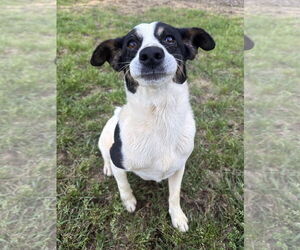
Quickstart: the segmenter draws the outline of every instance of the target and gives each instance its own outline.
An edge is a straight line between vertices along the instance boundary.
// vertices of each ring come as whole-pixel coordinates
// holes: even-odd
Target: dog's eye
[[[137,47],[137,42],[133,40],[130,40],[127,45],[128,48],[133,49]]]
[[[175,38],[173,36],[169,35],[167,36],[166,36],[164,40],[165,40],[166,43],[173,44],[175,43]]]

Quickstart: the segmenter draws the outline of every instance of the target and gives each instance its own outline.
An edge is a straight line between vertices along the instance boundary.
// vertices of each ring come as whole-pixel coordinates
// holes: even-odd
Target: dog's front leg
[[[183,168],[179,170],[172,176],[168,178],[169,190],[169,213],[171,217],[172,223],[174,227],[180,229],[178,230],[185,233],[188,229],[188,223],[187,225],[188,220],[184,213],[183,212],[180,205],[180,195],[181,183],[185,168],[183,166]]]
[[[126,171],[122,169],[115,167],[113,163],[111,161],[112,171],[114,176],[116,180],[120,194],[121,199],[128,212],[134,212],[136,207],[136,199],[133,194],[132,191],[132,190],[128,181]]]

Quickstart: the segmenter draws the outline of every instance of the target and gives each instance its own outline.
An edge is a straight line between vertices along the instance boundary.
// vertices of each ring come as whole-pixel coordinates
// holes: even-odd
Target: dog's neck
[[[140,113],[144,113],[148,111],[162,115],[168,112],[180,112],[180,110],[184,111],[188,107],[190,107],[189,100],[189,94],[187,82],[180,84],[171,81],[163,84],[159,86],[152,87],[146,86],[138,86],[137,90],[134,94],[126,90],[127,96],[127,107],[135,111],[136,114]]]

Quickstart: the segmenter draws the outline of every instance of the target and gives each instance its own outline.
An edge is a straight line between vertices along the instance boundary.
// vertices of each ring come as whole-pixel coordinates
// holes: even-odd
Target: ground
[[[300,97],[299,81],[300,71],[300,54],[295,52],[300,50],[300,30],[296,28],[300,26],[300,18],[295,18],[300,12],[300,8],[269,7],[267,11],[261,8],[260,12],[253,9],[251,15],[247,15],[244,20],[245,31],[255,42],[255,49],[246,53],[244,59],[245,79],[244,83],[245,89],[244,109],[245,131],[244,136],[245,172],[245,248],[254,249],[298,249],[300,244],[299,229],[300,207],[299,199],[300,189],[300,180],[299,167],[300,157],[299,153]]]
[[[91,4],[87,1],[61,1],[58,8],[57,73],[58,80],[57,99],[57,143],[58,147],[57,188],[58,197],[57,204],[57,233],[59,249],[238,249],[243,247],[243,66],[243,20],[241,16],[210,10],[210,8],[192,8],[183,4],[163,5],[131,10],[101,1],[97,4]],[[114,107],[125,103],[122,75],[113,71],[107,64],[100,69],[94,68],[88,63],[92,52],[101,41],[123,35],[138,23],[156,21],[162,21],[178,27],[201,27],[207,30],[216,40],[216,49],[210,52],[200,52],[196,60],[188,63],[188,74],[191,93],[191,102],[195,115],[197,130],[194,152],[188,161],[182,187],[181,200],[182,207],[189,220],[189,232],[181,233],[172,227],[168,211],[168,190],[166,181],[159,183],[145,181],[129,173],[129,180],[138,202],[136,213],[130,214],[122,207],[115,179],[104,176],[102,170],[103,162],[96,142],[105,123],[113,113]]]
[[[12,1],[2,0],[0,4],[1,39],[0,46],[0,129],[0,212],[0,249],[54,249],[56,213],[55,206],[55,189],[56,179],[55,168],[56,164],[55,153],[56,110],[55,106],[56,98],[55,92],[56,84],[56,67],[53,62],[55,57],[56,35],[55,9],[50,6],[45,7],[45,0],[41,9],[37,4],[33,7],[25,1]]]

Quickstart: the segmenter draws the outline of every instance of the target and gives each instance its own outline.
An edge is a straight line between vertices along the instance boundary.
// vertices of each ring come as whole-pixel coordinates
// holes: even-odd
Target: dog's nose
[[[155,46],[150,46],[152,47],[147,47],[141,50],[139,55],[139,59],[142,64],[146,66],[155,66],[160,64],[163,60],[165,55],[163,49]]]

